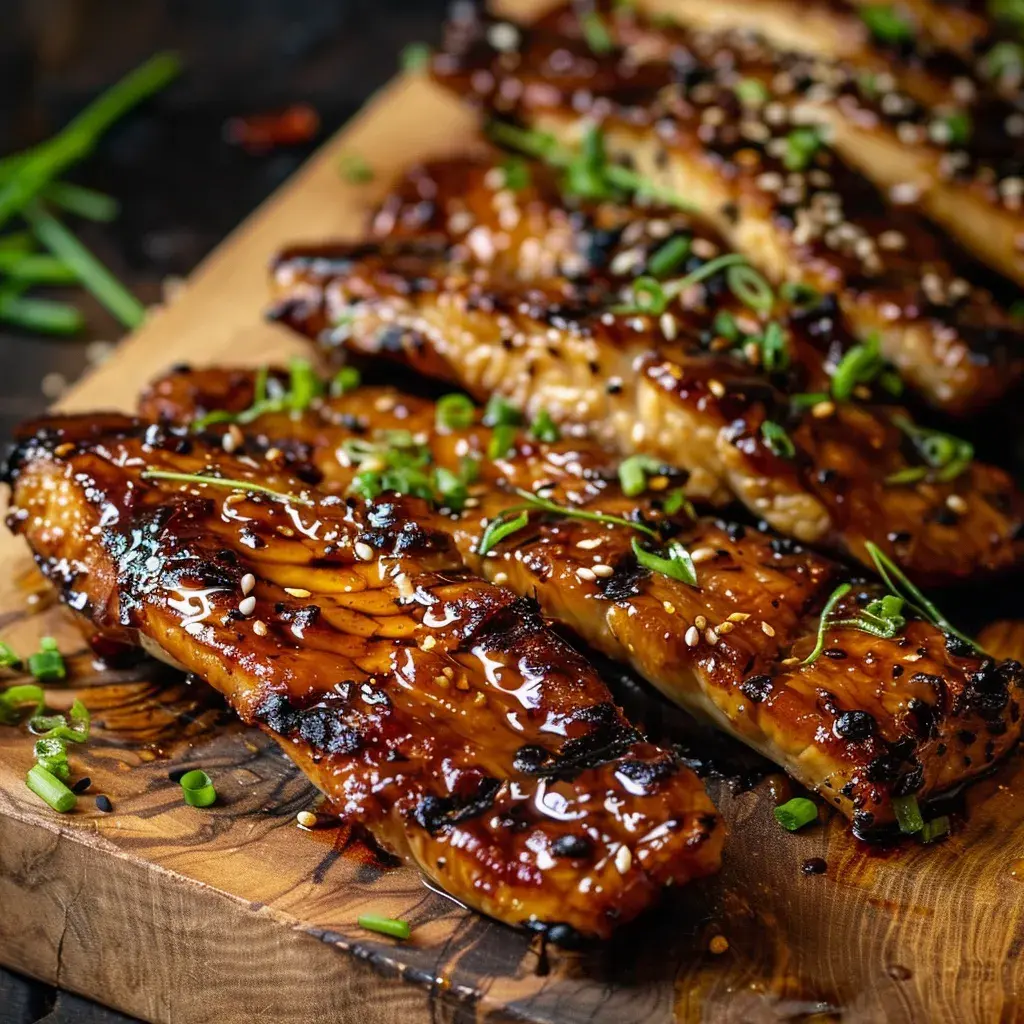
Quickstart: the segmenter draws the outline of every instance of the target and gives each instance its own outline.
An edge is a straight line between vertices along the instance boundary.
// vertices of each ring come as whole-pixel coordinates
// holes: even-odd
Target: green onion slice
[[[361,372],[354,366],[343,366],[335,375],[331,381],[329,388],[331,396],[338,397],[360,388],[361,383]]]
[[[23,684],[9,687],[0,695],[0,722],[7,724],[14,724],[19,718],[24,705],[35,705],[33,716],[41,714],[45,706],[45,696],[42,688],[33,684]]]
[[[212,805],[217,799],[216,791],[211,779],[204,771],[196,769],[190,771],[183,775],[179,781],[186,804],[193,807],[202,808]]]
[[[941,816],[924,823],[920,835],[922,842],[927,844],[938,840],[949,834],[951,829],[951,823],[948,816]]]
[[[76,698],[69,712],[70,726],[64,714],[44,715],[35,715],[29,722],[29,731],[42,738],[55,738],[80,743],[85,742],[89,738],[91,717],[89,711],[81,701]]]
[[[652,571],[694,587],[698,586],[696,570],[690,554],[683,545],[675,541],[669,542],[666,550],[668,557],[662,557],[644,549],[635,536],[631,541],[632,549],[639,564]]]
[[[528,526],[529,519],[528,512],[524,510],[512,518],[503,518],[511,513],[506,513],[490,521],[481,537],[477,547],[477,554],[486,555],[504,539]]]
[[[522,422],[522,415],[519,409],[497,394],[493,394],[486,405],[482,421],[485,426],[492,427],[501,425],[519,426]]]
[[[649,274],[655,278],[663,278],[677,269],[685,262],[691,251],[691,239],[689,235],[677,235],[666,242],[653,253],[648,260],[646,268]]]
[[[73,809],[78,801],[75,794],[58,778],[41,765],[36,763],[28,772],[26,778],[26,784],[30,790],[38,796],[53,809],[61,813],[66,813]]]
[[[40,647],[39,651],[30,655],[27,661],[28,670],[35,678],[44,681],[49,681],[66,678],[66,666],[55,639],[51,637],[43,637],[40,641]]]
[[[827,629],[830,624],[829,617],[836,606],[850,591],[852,586],[848,583],[844,583],[837,587],[828,598],[822,610],[819,620],[816,643],[813,649],[801,664],[808,665],[816,661],[824,649],[825,637]]]
[[[646,491],[648,475],[662,472],[665,467],[661,461],[645,454],[635,454],[624,459],[620,464],[618,470],[618,476],[624,495],[628,497],[635,497]]]
[[[795,797],[784,803],[773,808],[774,817],[787,831],[795,831],[817,820],[818,816],[818,809],[816,804],[811,800],[805,797]]]
[[[445,394],[437,400],[435,417],[437,429],[448,430],[461,430],[467,428],[473,424],[475,417],[475,406],[473,402],[467,395],[459,393]]]
[[[561,437],[560,429],[546,410],[541,410],[534,419],[529,428],[530,435],[539,441],[550,444],[557,443]]]
[[[40,738],[34,745],[34,757],[40,766],[62,781],[67,782],[70,776],[66,744],[63,739],[55,738]]]
[[[768,449],[776,456],[783,459],[792,460],[796,454],[796,448],[791,438],[781,425],[771,420],[765,420],[761,427],[761,435]]]
[[[358,917],[357,922],[360,927],[364,929],[393,937],[402,940],[409,939],[411,931],[408,921],[390,918],[374,914],[365,914]]]
[[[892,803],[894,814],[901,832],[905,834],[914,834],[922,831],[924,823],[916,796],[911,795],[900,797],[892,797]]]

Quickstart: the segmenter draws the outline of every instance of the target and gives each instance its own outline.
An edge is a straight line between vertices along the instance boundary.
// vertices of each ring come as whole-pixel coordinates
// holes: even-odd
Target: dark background
[[[240,221],[291,174],[315,147],[353,115],[366,98],[394,74],[404,45],[416,41],[437,43],[447,0],[0,0],[0,156],[50,136],[103,88],[159,49],[176,49],[187,65],[179,81],[111,131],[95,154],[66,177],[113,194],[124,204],[119,220],[111,225],[75,227],[79,235],[146,304],[159,300],[166,279],[184,276]],[[6,440],[17,421],[41,413],[63,379],[71,383],[99,353],[91,341],[116,341],[122,333],[115,321],[77,290],[67,293],[89,316],[89,332],[80,339],[57,340],[0,329],[0,439]],[[128,1019],[71,995],[0,970],[0,1024],[123,1024]],[[233,116],[270,112],[297,102],[310,103],[321,116],[321,132],[308,144],[255,155],[225,142],[224,123]]]

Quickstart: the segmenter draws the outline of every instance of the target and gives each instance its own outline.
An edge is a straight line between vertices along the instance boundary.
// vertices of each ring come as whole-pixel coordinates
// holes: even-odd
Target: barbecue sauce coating
[[[271,733],[343,816],[362,825],[459,900],[507,923],[538,929],[562,944],[607,935],[650,905],[664,888],[717,870],[723,827],[699,780],[671,753],[646,742],[623,716],[593,668],[544,626],[531,603],[470,575],[435,514],[419,500],[389,496],[370,504],[312,490],[295,475],[166,428],[114,416],[51,419],[25,428],[9,472],[14,497],[7,522],[30,543],[40,567],[71,606],[102,628],[129,636],[220,689],[242,718]],[[273,489],[279,495],[144,477],[151,470],[217,475]]]
[[[244,450],[257,461],[301,464],[319,479],[321,488],[345,494],[361,467],[344,454],[350,442],[383,444],[398,429],[419,437],[435,464],[456,472],[466,457],[480,462],[468,509],[439,518],[469,567],[523,595],[536,596],[545,615],[571,628],[595,648],[634,668],[671,699],[761,751],[850,817],[861,832],[892,821],[891,798],[913,792],[923,799],[982,773],[1013,746],[1020,732],[1021,668],[1015,661],[996,662],[950,640],[930,623],[914,620],[895,638],[883,641],[847,626],[828,629],[824,654],[809,665],[799,664],[814,647],[822,605],[836,586],[850,577],[837,565],[785,539],[714,519],[664,514],[664,498],[680,480],[667,475],[639,498],[626,498],[616,480],[616,463],[604,450],[577,438],[543,444],[522,428],[504,458],[486,458],[491,431],[478,423],[460,430],[438,425],[434,404],[384,388],[365,388],[314,405],[300,417],[271,413],[244,426]],[[630,528],[539,513],[484,558],[477,553],[486,522],[519,503],[511,488],[542,492],[563,506],[633,518],[686,545],[696,562],[697,588],[637,565]],[[239,371],[211,370],[176,373],[155,382],[142,402],[142,414],[183,425],[212,410],[242,411],[253,398],[253,376]],[[881,591],[877,586],[859,581],[835,614],[848,619]],[[209,426],[210,441],[238,427]]]
[[[626,219],[610,209],[559,211],[543,174],[519,194],[503,188],[493,166],[457,160],[414,170],[373,218],[380,243],[292,251],[282,256],[274,268],[278,319],[319,343],[330,356],[352,349],[405,362],[419,372],[457,382],[481,400],[499,392],[532,416],[544,409],[558,422],[623,454],[644,453],[686,471],[689,496],[720,505],[736,497],[780,532],[868,559],[864,542],[873,541],[919,581],[937,583],[1018,566],[1024,553],[1024,502],[1005,472],[975,461],[952,480],[925,479],[893,485],[891,479],[920,467],[922,460],[898,422],[910,420],[902,409],[828,400],[833,368],[848,347],[834,304],[825,299],[809,310],[784,306],[772,316],[755,314],[730,293],[722,272],[692,289],[667,315],[615,315],[616,295],[669,240],[688,240],[691,251],[676,272],[690,274],[722,254],[721,240],[679,213]],[[768,372],[758,341],[772,326],[781,327],[786,363]],[[766,420],[783,426],[796,449],[791,457],[772,449],[764,434]],[[820,392],[821,399],[798,407],[792,396]],[[723,314],[740,336],[723,336]]]

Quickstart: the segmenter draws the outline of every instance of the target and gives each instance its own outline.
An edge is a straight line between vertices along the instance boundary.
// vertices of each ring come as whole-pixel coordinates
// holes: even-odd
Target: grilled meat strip
[[[453,250],[363,245],[285,254],[274,271],[279,300],[275,316],[335,353],[338,347],[400,359],[423,373],[457,382],[480,400],[499,393],[532,417],[545,410],[560,425],[579,429],[622,454],[646,454],[685,471],[689,496],[721,506],[733,495],[782,534],[840,549],[870,564],[864,542],[873,540],[919,581],[946,582],[983,572],[1009,569],[1022,559],[1022,501],[1005,472],[977,462],[949,467],[952,480],[924,474],[913,426],[884,410],[822,399],[800,410],[737,349],[717,349],[714,308],[735,309],[737,323],[750,321],[723,293],[721,275],[706,289],[694,288],[689,308],[676,306],[669,341],[663,317],[611,315],[605,287],[556,278],[522,284],[452,263]],[[800,334],[831,329],[828,310],[823,319],[787,322],[793,370],[802,368],[807,392],[828,388],[819,354]],[[754,320],[754,333],[768,329]]]
[[[817,130],[797,121],[792,107],[737,96],[737,84],[746,79],[731,59],[718,65],[708,53],[685,51],[693,70],[676,73],[667,64],[635,64],[625,55],[596,58],[581,41],[537,30],[525,36],[520,53],[497,53],[480,37],[482,30],[435,61],[437,76],[464,96],[475,96],[499,115],[514,115],[572,147],[599,122],[609,155],[636,168],[646,179],[695,204],[703,218],[775,282],[796,281],[836,296],[855,333],[863,340],[877,331],[885,354],[930,402],[948,411],[962,414],[985,406],[1019,380],[1024,364],[1020,325],[1006,314],[983,286],[984,274],[950,251],[948,243],[908,207],[891,204],[819,138]],[[689,88],[668,87],[682,74]]]
[[[785,107],[792,126],[826,126],[831,145],[854,169],[901,201],[914,204],[975,254],[1002,273],[1024,284],[1024,202],[1020,186],[1024,168],[1019,107],[994,97],[976,107],[968,117],[963,111],[931,110],[877,76],[869,77],[813,56],[775,51],[758,37],[745,33],[718,34],[695,32],[646,23],[620,8],[609,24],[622,33],[616,38],[627,46],[609,75],[619,74],[619,82],[609,94],[600,85],[590,101],[626,96],[638,101],[635,62],[653,62],[647,73],[661,79],[662,96],[649,95],[652,115],[675,116],[692,131],[710,122],[693,117],[730,99],[735,107],[738,81],[760,82],[766,90],[763,121],[773,130],[781,125],[773,117]],[[569,34],[554,38],[577,43],[580,57],[591,62],[594,56],[570,7],[545,19],[539,37],[555,26]],[[532,63],[529,41],[523,55],[528,65]]]
[[[529,603],[467,574],[450,539],[422,500],[393,498],[367,503],[313,492],[297,477],[158,426],[113,415],[46,420],[26,428],[10,466],[13,502],[7,522],[30,543],[40,567],[74,608],[101,626],[137,634],[138,642],[203,678],[224,694],[243,719],[270,732],[343,816],[360,823],[459,900],[507,923],[538,929],[563,944],[579,936],[603,938],[651,904],[664,886],[709,874],[717,869],[723,828],[699,780],[670,753],[644,741],[623,716],[593,668],[545,628]],[[194,482],[193,474],[227,478],[226,487]],[[150,478],[153,471],[187,475],[185,480]]]
[[[443,522],[469,566],[522,595],[535,596],[548,616],[570,627],[598,650],[631,666],[674,701],[761,751],[850,817],[860,831],[892,821],[892,796],[914,792],[923,798],[968,779],[1010,749],[1019,733],[1020,665],[994,663],[917,618],[897,637],[885,641],[842,625],[828,628],[824,653],[809,664],[800,663],[814,647],[822,605],[846,575],[838,566],[798,545],[734,524],[666,512],[666,488],[627,498],[616,481],[615,468],[601,448],[577,439],[540,442],[521,429],[503,457],[487,457],[494,435],[478,421],[451,427],[438,423],[435,404],[385,388],[369,388],[313,404],[298,416],[285,412],[263,414],[243,426],[228,422],[204,427],[208,440],[224,437],[256,460],[291,465],[325,489],[346,493],[371,464],[384,465],[399,433],[423,446],[424,464],[458,474],[469,457],[479,466],[464,512],[450,512]],[[696,587],[640,565],[631,542],[640,535],[624,525],[541,513],[487,554],[478,554],[485,524],[521,502],[509,488],[543,492],[565,509],[610,514],[651,526],[690,548],[698,578]],[[250,409],[255,389],[252,372],[211,370],[175,373],[155,383],[141,404],[144,415],[182,424]],[[879,593],[877,587],[859,582],[836,614],[846,619]],[[651,485],[671,487],[671,479],[655,477]]]

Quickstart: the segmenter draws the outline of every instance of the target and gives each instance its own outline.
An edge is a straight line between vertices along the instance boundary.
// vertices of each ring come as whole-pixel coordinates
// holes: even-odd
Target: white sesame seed
[[[696,646],[700,639],[700,634],[698,630],[695,626],[691,625],[687,630],[684,636],[684,640],[688,647],[692,647]]]
[[[962,496],[958,494],[950,494],[946,500],[946,505],[954,512],[961,514],[968,512],[968,504]]]
[[[723,383],[715,378],[708,381],[708,388],[715,397],[722,398],[726,395],[726,389]]]
[[[494,574],[493,583],[500,586],[504,584],[508,581],[508,575],[503,572],[498,572]]]
[[[311,596],[311,591],[301,588],[284,587],[284,592],[289,595],[298,598],[305,598]]]
[[[318,820],[315,814],[307,811],[300,811],[297,815],[297,821],[300,826],[307,829],[316,826]]]
[[[250,596],[243,598],[238,605],[238,609],[241,614],[248,617],[254,613],[256,606],[256,598],[250,595]]]
[[[371,561],[373,557],[373,549],[365,542],[360,541],[355,543],[354,548],[354,552],[357,558],[363,561]]]
[[[740,612],[733,612],[728,617],[727,621],[734,623],[739,623],[747,621],[751,617],[750,613]]]
[[[261,620],[258,619],[253,622],[253,630],[256,635],[264,638],[268,633],[268,629],[265,623]]]
[[[776,633],[775,629],[771,625],[765,621],[761,621],[761,626],[762,632],[766,635],[770,637],[775,637]]]
[[[835,413],[835,406],[832,401],[828,400],[816,403],[811,409],[811,413],[814,418],[820,419],[824,419],[829,417]]]
[[[717,631],[720,635],[726,635],[732,632],[735,628],[735,624],[727,620],[721,623],[716,627]]]
[[[436,638],[429,634],[423,641],[421,646],[424,651],[430,651],[436,644]]]
[[[587,538],[577,542],[576,547],[586,550],[591,550],[601,545],[603,540],[601,537],[595,537],[593,538]]]
[[[620,874],[624,874],[629,871],[632,864],[632,853],[628,847],[621,845],[617,851],[615,857],[615,866]]]
[[[240,585],[243,596],[245,596],[251,593],[255,586],[256,582],[255,576],[251,573],[247,573],[241,578]]]
[[[715,628],[709,627],[705,632],[705,638],[708,644],[712,646],[716,645],[719,639],[719,635]]]
[[[717,553],[713,548],[707,547],[700,547],[691,552],[691,559],[695,565],[715,558]]]
[[[603,578],[610,577],[615,572],[612,566],[603,563],[594,565],[592,570],[595,576]]]
[[[595,572],[586,567],[581,567],[576,570],[577,577],[586,581],[594,581],[596,578]]]
[[[670,602],[666,600],[667,601],[663,601],[663,607],[667,614],[674,614],[676,610],[674,605]]]

